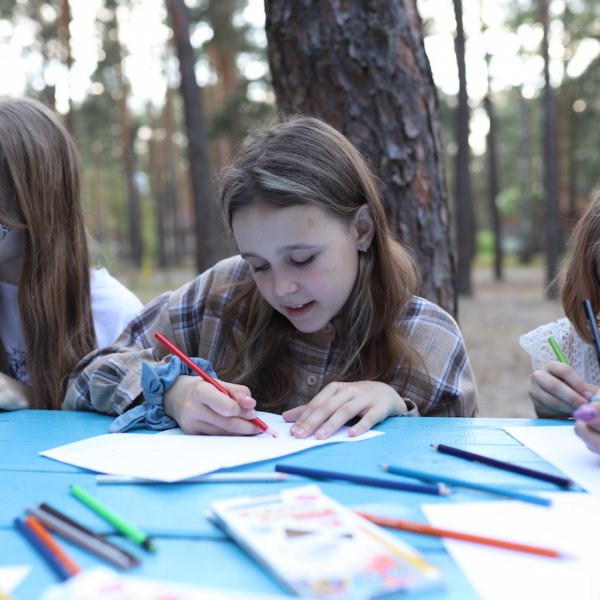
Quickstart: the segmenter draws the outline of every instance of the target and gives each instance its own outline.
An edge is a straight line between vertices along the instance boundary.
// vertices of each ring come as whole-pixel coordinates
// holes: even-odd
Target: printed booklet
[[[316,484],[283,490],[273,495],[238,497],[212,503],[211,518],[219,525],[242,547],[299,596],[310,598],[353,600],[373,598],[393,592],[420,589],[441,584],[441,574],[438,568],[428,562],[411,546],[325,495]]]

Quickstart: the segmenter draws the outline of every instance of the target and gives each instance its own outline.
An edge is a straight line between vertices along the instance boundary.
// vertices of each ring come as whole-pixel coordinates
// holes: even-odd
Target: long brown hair
[[[561,288],[561,300],[565,314],[572,323],[579,336],[589,343],[593,341],[583,303],[584,299],[589,299],[596,315],[600,312],[600,196],[597,196],[579,219],[572,231],[568,246],[567,259],[562,270],[563,282]]]
[[[247,137],[236,160],[223,174],[220,201],[223,217],[229,228],[236,210],[259,201],[275,207],[311,204],[321,207],[337,218],[350,222],[364,203],[370,207],[374,223],[375,234],[368,252],[360,252],[358,275],[353,289],[341,314],[340,334],[344,355],[339,372],[333,374],[333,379],[340,381],[377,380],[385,381],[393,376],[399,363],[403,363],[403,380],[407,382],[420,359],[398,328],[398,321],[406,304],[418,287],[418,275],[411,256],[392,236],[374,175],[356,148],[338,131],[317,118],[293,115]],[[280,409],[294,388],[288,343],[295,330],[288,320],[269,306],[251,280],[241,286],[236,299],[226,308],[225,323],[238,319],[244,330],[244,343],[237,343],[237,353],[223,373],[242,373],[236,379],[260,394],[257,398],[263,408]]]
[[[78,153],[71,137],[54,113],[39,102],[28,99],[1,99],[0,104],[0,223],[23,232],[22,264],[18,282],[18,302],[21,322],[27,347],[27,368],[32,381],[33,408],[60,408],[70,372],[80,358],[95,348],[96,341],[91,309],[89,257],[80,192],[80,170]],[[6,371],[6,355],[3,347],[0,369]],[[13,318],[3,314],[0,318]]]

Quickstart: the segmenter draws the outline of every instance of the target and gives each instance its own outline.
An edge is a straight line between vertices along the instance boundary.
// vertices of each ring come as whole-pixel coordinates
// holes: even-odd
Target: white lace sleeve
[[[567,318],[561,318],[559,320],[545,324],[519,337],[520,346],[530,355],[533,370],[538,370],[546,363],[552,360],[556,360],[556,356],[548,341],[549,336],[553,336],[564,353],[568,360],[570,360],[566,353],[566,345],[573,346],[565,342],[573,337],[573,329]]]
[[[556,360],[556,357],[548,341],[548,336],[553,336],[557,342],[571,366],[585,381],[600,386],[600,367],[593,347],[582,340],[577,334],[567,318],[562,318],[557,321],[543,325],[519,337],[520,346],[527,351],[530,356],[533,370],[539,369],[550,360]]]

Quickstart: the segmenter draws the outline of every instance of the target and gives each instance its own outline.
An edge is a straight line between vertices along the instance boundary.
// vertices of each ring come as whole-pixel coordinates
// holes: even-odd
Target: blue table
[[[46,502],[100,533],[111,533],[110,527],[69,495],[68,486],[76,482],[154,538],[158,551],[154,554],[146,553],[128,541],[115,535],[121,546],[141,557],[143,563],[129,573],[139,576],[213,587],[269,593],[288,594],[286,590],[207,519],[205,513],[211,501],[246,494],[270,493],[284,486],[294,486],[311,482],[302,478],[276,483],[232,483],[121,485],[97,485],[94,473],[38,456],[40,451],[107,432],[111,418],[100,414],[54,411],[18,411],[0,413],[0,566],[30,565],[33,569],[16,591],[18,600],[36,600],[46,586],[56,582],[56,577],[13,527],[13,518],[24,515],[24,508]],[[568,425],[564,422],[521,419],[393,418],[378,426],[387,434],[359,443],[326,445],[275,460],[239,468],[248,471],[271,471],[277,462],[384,477],[378,466],[382,463],[401,464],[525,492],[556,491],[555,485],[440,454],[431,448],[431,444],[442,443],[467,449],[559,475],[555,468],[507,434],[503,428],[509,426]],[[495,498],[459,489],[448,498],[368,487],[345,482],[319,481],[325,493],[346,505],[374,512],[374,505],[402,505],[402,518],[423,520],[420,504],[428,502],[460,502]],[[414,599],[427,600],[469,599],[478,597],[466,578],[454,564],[439,539],[401,532],[394,533],[418,548],[428,560],[442,568],[446,582],[446,590],[413,594]],[[70,544],[60,540],[73,559],[84,568],[101,564],[100,560]]]

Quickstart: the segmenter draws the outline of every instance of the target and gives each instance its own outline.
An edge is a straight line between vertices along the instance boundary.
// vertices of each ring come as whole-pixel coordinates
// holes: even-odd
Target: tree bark
[[[468,296],[472,295],[471,274],[471,265],[475,252],[475,230],[470,173],[469,123],[470,117],[467,90],[465,54],[465,41],[462,17],[462,0],[453,0],[456,22],[455,48],[459,80],[459,86],[456,125],[457,129],[456,140],[457,146],[455,185],[456,226],[457,247],[458,255],[457,288],[460,295]]]
[[[342,3],[336,0],[267,0],[265,4],[269,59],[274,88],[279,108],[284,112],[298,111],[320,117],[349,137],[368,158],[380,180],[391,226],[402,242],[412,249],[422,273],[422,294],[456,315],[457,303],[454,285],[454,259],[450,240],[446,182],[443,168],[439,110],[430,68],[424,49],[421,25],[414,0],[380,3],[362,1]]]
[[[543,28],[542,51],[544,62],[544,78],[545,82],[543,102],[544,112],[543,132],[544,160],[544,183],[546,198],[546,272],[547,294],[549,298],[557,298],[558,288],[556,282],[560,261],[561,233],[558,190],[559,185],[558,176],[556,107],[555,93],[550,81],[549,68],[549,48],[548,37],[549,27],[548,0],[540,0],[540,15]]]
[[[180,69],[180,91],[183,100],[186,130],[188,141],[188,154],[196,229],[195,260],[197,270],[201,272],[212,266],[219,257],[216,247],[216,242],[223,229],[212,201],[211,179],[209,151],[203,112],[203,95],[195,76],[195,63],[194,54],[189,35],[189,12],[183,0],[165,0],[173,31]]]

